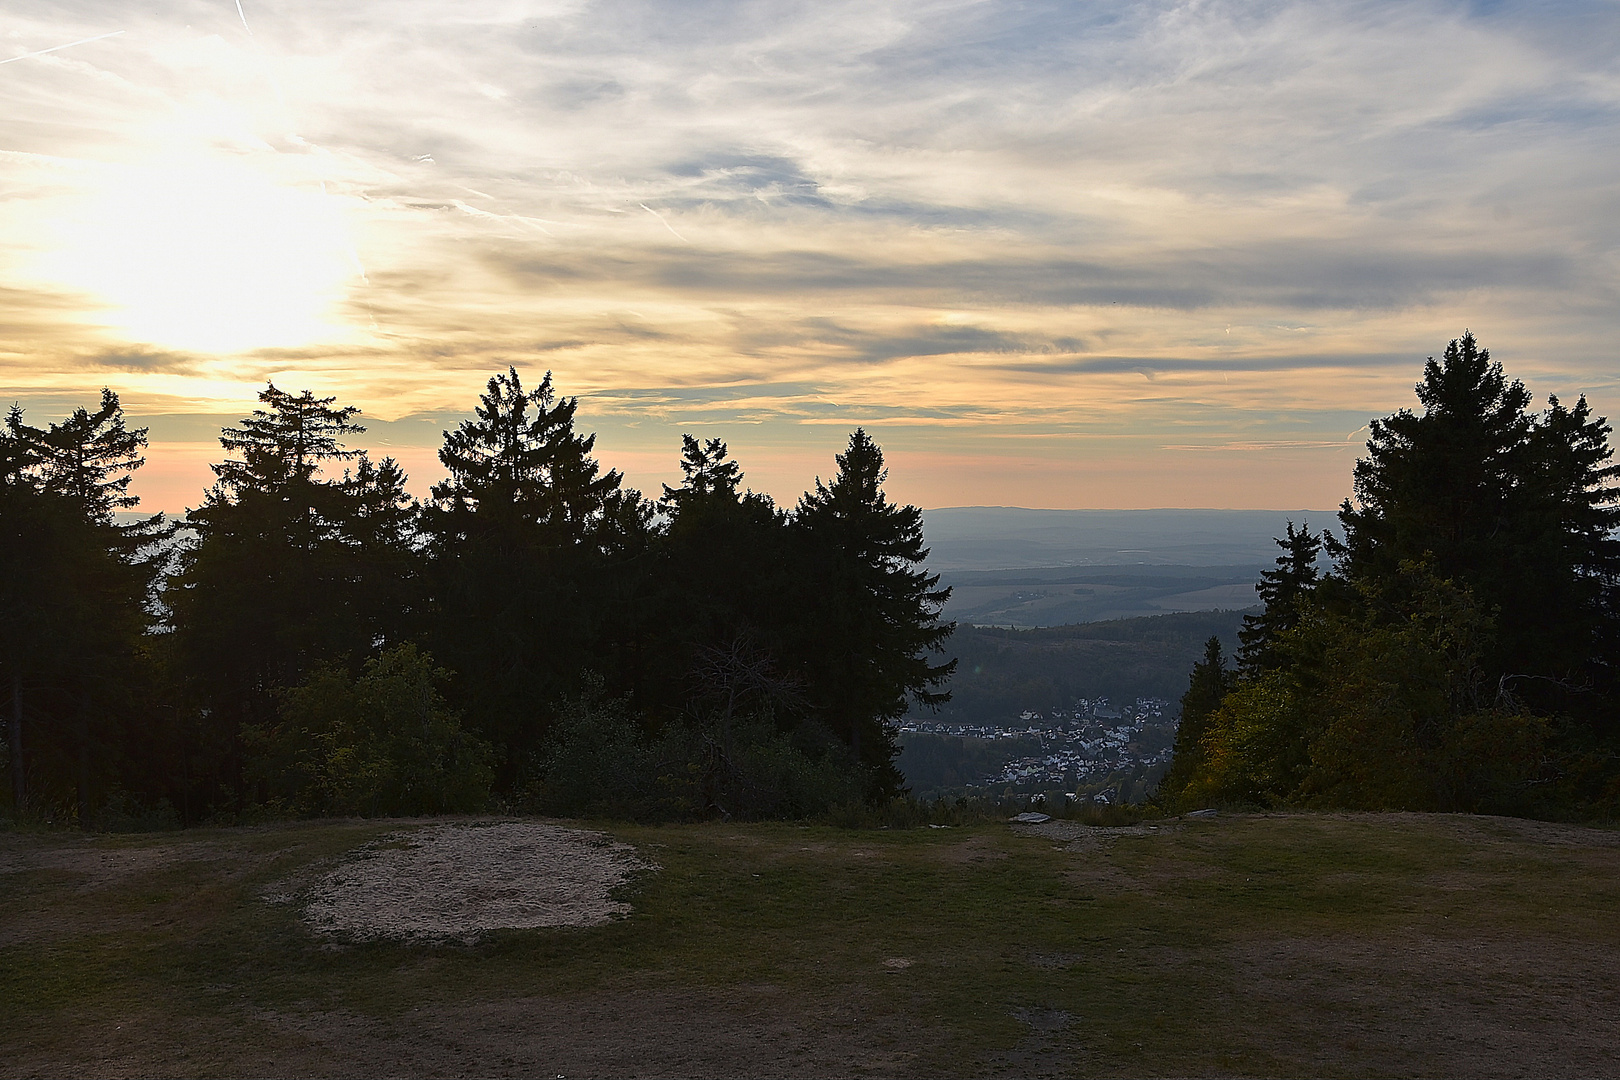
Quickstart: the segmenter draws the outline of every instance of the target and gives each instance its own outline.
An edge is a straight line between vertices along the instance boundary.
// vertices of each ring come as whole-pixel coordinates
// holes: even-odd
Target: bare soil
[[[21,1049],[0,1067],[5,1076],[140,1078],[156,1075],[275,1077],[721,1077],[916,1076],[917,1041],[925,1032],[887,1017],[872,1017],[869,997],[812,1001],[779,987],[765,985],[709,990],[646,989],[622,993],[478,1000],[421,1007],[398,1017],[375,1017],[348,1010],[256,1010],[232,1020],[189,1018],[178,1028],[170,1017],[148,1012],[122,1016],[119,1023],[100,1025],[96,1037],[70,1057]],[[83,1022],[69,1013],[66,1024]]]

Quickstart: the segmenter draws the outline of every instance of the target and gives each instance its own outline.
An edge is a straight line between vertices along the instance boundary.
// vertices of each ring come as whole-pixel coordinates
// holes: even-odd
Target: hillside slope
[[[941,708],[937,718],[953,722],[983,724],[1006,722],[1028,709],[1038,712],[1070,707],[1077,698],[1107,697],[1117,703],[1151,696],[1175,702],[1185,690],[1189,673],[1210,635],[1218,636],[1227,652],[1235,651],[1243,611],[1226,610],[1183,613],[1032,629],[1005,629],[959,626],[946,645],[945,655],[958,659],[958,667],[950,685],[952,700]]]

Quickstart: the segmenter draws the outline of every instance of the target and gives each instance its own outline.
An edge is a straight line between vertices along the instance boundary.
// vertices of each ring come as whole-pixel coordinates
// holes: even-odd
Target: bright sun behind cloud
[[[106,182],[67,219],[58,223],[62,242],[48,258],[46,272],[64,286],[94,296],[102,307],[96,318],[126,339],[162,348],[211,353],[233,353],[265,348],[293,348],[352,337],[339,321],[339,304],[363,275],[348,238],[343,199],[326,194],[318,183],[292,186],[279,183],[245,164],[200,157],[152,166],[111,169]]]

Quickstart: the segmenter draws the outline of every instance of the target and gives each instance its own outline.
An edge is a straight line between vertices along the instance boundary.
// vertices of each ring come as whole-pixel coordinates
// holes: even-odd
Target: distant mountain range
[[[1256,604],[1254,585],[1280,552],[1273,539],[1283,534],[1287,522],[1308,522],[1316,529],[1337,524],[1334,511],[1164,510],[1044,510],[1007,507],[956,507],[924,511],[925,536],[931,551],[928,564],[954,592],[944,615],[967,625],[1021,627],[1052,626],[1177,612],[1244,609]]]

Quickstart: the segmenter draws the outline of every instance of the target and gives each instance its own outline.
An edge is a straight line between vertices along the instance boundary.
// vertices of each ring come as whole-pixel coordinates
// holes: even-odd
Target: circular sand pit
[[[634,871],[651,868],[635,856],[634,849],[598,833],[533,822],[445,824],[391,834],[358,850],[350,860],[315,883],[304,916],[313,929],[354,939],[391,938],[469,938],[489,930],[598,925],[629,912],[629,905],[611,898],[610,891],[626,882]]]

